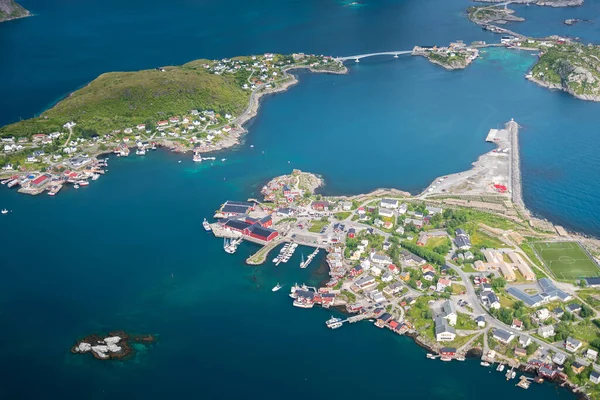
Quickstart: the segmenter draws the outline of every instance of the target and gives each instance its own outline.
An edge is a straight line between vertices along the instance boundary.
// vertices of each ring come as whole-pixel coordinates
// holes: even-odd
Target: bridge
[[[364,54],[350,56],[342,57],[338,57],[337,60],[341,61],[352,60],[356,60],[354,61],[359,63],[360,59],[369,57],[385,55],[391,55],[395,57],[393,58],[398,58],[399,55],[408,54],[412,53],[412,51],[408,50],[410,51],[397,51],[383,52]]]

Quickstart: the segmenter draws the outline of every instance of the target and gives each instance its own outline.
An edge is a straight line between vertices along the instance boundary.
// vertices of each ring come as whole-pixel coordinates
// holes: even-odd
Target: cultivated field
[[[593,277],[600,276],[600,269],[596,263],[591,259],[583,248],[576,242],[538,242],[530,245],[546,265],[558,279],[572,280],[587,277]]]

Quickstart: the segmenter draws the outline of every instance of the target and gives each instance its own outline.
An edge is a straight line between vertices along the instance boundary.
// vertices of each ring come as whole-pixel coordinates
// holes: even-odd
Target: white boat
[[[204,220],[202,224],[206,232],[207,231],[211,231],[211,229],[210,225],[205,217]]]
[[[195,162],[201,162],[202,160],[202,158],[200,154],[196,153],[195,155],[194,153],[193,160]]]
[[[279,284],[279,281],[276,286],[272,288],[272,291],[275,292],[281,289],[282,287],[283,286]]]
[[[181,163],[181,160],[179,160],[178,163]]]
[[[100,176],[101,175],[96,173],[92,175],[92,179],[93,181],[97,180]]]
[[[224,162],[226,161],[226,158],[222,158],[221,161]]]
[[[255,145],[250,145],[250,148],[253,148],[254,146]]]
[[[481,366],[488,367],[490,366],[490,363],[485,361],[482,361],[480,364]]]
[[[466,360],[465,357],[459,356],[461,357],[457,357],[456,360],[459,361],[464,361]]]
[[[313,308],[314,304],[313,302],[308,302],[296,300],[292,303],[295,307],[304,308]]]
[[[7,214],[8,212],[8,210],[6,209],[2,209],[1,213],[3,214]]]
[[[77,189],[79,189],[80,186],[78,184],[74,184],[74,188]]]
[[[501,363],[500,363],[496,369],[497,371],[501,372],[505,369],[505,365]]]
[[[82,180],[78,182],[78,185],[81,187],[90,185],[89,184],[89,182],[85,180]]]
[[[279,257],[277,257],[273,259],[272,262],[275,263],[279,262]]]
[[[306,262],[305,261],[303,253],[302,255],[302,260],[300,264],[300,268],[304,268]]]
[[[141,148],[137,150],[136,151],[136,155],[145,155],[146,153],[145,149]]]
[[[331,329],[336,329],[342,326],[343,324],[342,319],[340,318],[336,318],[332,316],[329,320],[326,321],[326,326]]]

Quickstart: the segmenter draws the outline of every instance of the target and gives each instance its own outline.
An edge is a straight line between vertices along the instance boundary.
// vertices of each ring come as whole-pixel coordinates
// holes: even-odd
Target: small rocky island
[[[105,335],[93,334],[85,337],[77,342],[71,349],[71,353],[76,354],[81,354],[90,353],[96,358],[102,360],[108,360],[123,359],[133,354],[134,350],[131,343],[136,343],[149,344],[154,342],[155,338],[151,335],[130,335],[122,331],[116,331]]]
[[[26,17],[31,15],[29,11],[24,8],[13,0],[0,0],[0,22],[2,22],[14,19]]]
[[[476,48],[468,46],[461,41],[450,43],[449,47],[425,46],[414,46],[412,53],[413,56],[423,56],[433,63],[441,66],[448,70],[461,69],[465,68],[474,60],[478,57],[479,53]]]
[[[539,6],[560,7],[571,7],[580,6],[584,4],[584,0],[512,0],[511,2],[516,4],[523,3],[530,4],[534,4]],[[484,3],[504,3],[506,0],[476,0]]]
[[[576,19],[566,19],[562,22],[566,25],[572,26],[580,22],[593,22],[592,20],[575,18]]]
[[[504,25],[510,22],[522,22],[526,19],[514,15],[515,11],[506,7],[500,6],[487,6],[472,6],[467,8],[467,15],[469,20],[479,25],[483,25],[492,23]]]

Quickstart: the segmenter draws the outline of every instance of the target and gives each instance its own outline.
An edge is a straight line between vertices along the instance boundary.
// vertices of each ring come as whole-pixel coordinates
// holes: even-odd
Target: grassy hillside
[[[241,89],[239,73],[223,75],[212,74],[202,65],[213,62],[202,60],[197,60],[181,66],[164,68],[165,72],[157,70],[145,70],[134,72],[115,72],[101,75],[85,87],[75,92],[44,113],[40,117],[19,122],[0,128],[0,136],[29,136],[36,133],[47,133],[58,130],[67,121],[76,121],[78,129],[92,129],[102,133],[133,126],[148,120],[156,121],[171,116],[187,113],[192,109],[210,109],[223,113],[239,114],[248,104],[249,92]]]
[[[7,20],[29,16],[31,14],[27,10],[13,0],[0,0],[0,22]]]

